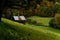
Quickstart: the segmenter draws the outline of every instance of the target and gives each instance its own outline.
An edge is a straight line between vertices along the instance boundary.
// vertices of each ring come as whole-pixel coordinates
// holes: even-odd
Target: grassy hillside
[[[52,18],[47,17],[49,18],[45,17],[41,17],[34,16],[27,18],[28,23],[33,23],[33,24],[41,26],[39,25],[43,25],[44,27],[44,25],[49,26],[49,22]],[[37,24],[35,24],[35,23],[36,23]]]
[[[19,33],[13,28],[8,25],[7,25],[2,22],[0,22],[0,40],[20,40],[21,39]]]
[[[2,22],[0,24],[0,39],[3,40],[60,40],[60,35],[59,31],[54,29],[50,28],[49,29],[45,27],[32,25],[28,24],[25,25],[15,22],[2,18]],[[55,31],[54,32],[54,30],[55,30]],[[58,32],[57,33],[57,31],[58,31]]]

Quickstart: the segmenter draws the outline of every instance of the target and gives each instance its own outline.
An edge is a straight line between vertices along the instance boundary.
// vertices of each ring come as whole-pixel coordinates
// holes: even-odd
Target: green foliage
[[[54,18],[57,28],[60,29],[60,13],[58,12],[55,16]]]
[[[49,26],[54,28],[58,28],[57,27],[54,19],[51,19],[49,23]]]
[[[13,15],[16,16],[20,13],[19,12],[17,9],[13,9],[11,10]]]
[[[53,17],[57,11],[58,10],[60,9],[60,5],[55,3],[55,4],[52,2],[50,2],[46,0],[9,0],[7,4],[8,4],[8,5],[13,11],[13,13],[15,16],[16,14],[17,16],[19,11],[19,15],[24,15],[24,16],[28,17],[29,16],[34,16],[32,15],[36,16],[34,15],[38,16],[49,17]],[[52,5],[52,7],[48,7],[48,5]],[[38,2],[39,2],[39,3],[38,4]],[[41,2],[41,3],[40,4],[40,2]]]
[[[55,19],[51,19],[50,23],[49,21],[50,27],[51,27],[55,28],[60,29],[60,14],[58,13],[57,13],[54,18]]]
[[[10,27],[11,26],[5,25],[5,24],[1,22],[0,25],[0,40],[20,40],[20,38],[18,37],[20,37],[18,33],[15,29]]]

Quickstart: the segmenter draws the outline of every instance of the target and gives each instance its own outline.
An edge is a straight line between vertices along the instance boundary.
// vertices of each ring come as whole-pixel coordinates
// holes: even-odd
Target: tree
[[[0,21],[1,23],[1,19],[3,11],[5,7],[9,7],[9,5],[8,5],[10,2],[10,0],[0,0]]]
[[[2,12],[3,12],[5,0],[0,0],[0,21],[1,23]]]

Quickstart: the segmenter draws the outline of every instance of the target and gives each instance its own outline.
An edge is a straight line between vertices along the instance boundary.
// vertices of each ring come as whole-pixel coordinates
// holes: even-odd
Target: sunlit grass
[[[30,19],[34,21],[35,21],[48,25],[50,20],[53,18],[51,18],[47,17],[49,18],[45,17],[41,17],[33,16],[28,18],[29,19]]]
[[[10,40],[60,40],[60,33],[59,32],[56,32],[56,30],[52,28],[49,28],[49,27],[44,27],[44,26],[35,26],[35,25],[25,24],[25,25],[24,24],[20,24],[21,23],[14,22],[10,20],[7,20],[7,19],[2,18],[2,25],[0,26],[5,25],[5,26],[3,26],[4,29],[2,29],[4,32],[3,34],[5,34],[6,39],[8,39],[9,40],[10,37]],[[4,37],[2,36],[3,39]],[[2,27],[1,27],[2,28]],[[5,30],[5,31],[4,30]],[[55,31],[54,30],[55,30]],[[58,31],[58,30],[57,30]]]

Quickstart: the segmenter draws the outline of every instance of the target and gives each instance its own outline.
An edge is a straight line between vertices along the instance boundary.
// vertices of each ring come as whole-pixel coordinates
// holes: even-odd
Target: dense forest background
[[[60,40],[60,29],[59,31],[60,27],[60,0],[0,0],[0,40]],[[26,21],[25,19],[26,17]],[[5,18],[2,18],[3,17]]]
[[[60,11],[60,0],[8,0],[6,3],[3,13],[4,18],[5,17],[19,15],[24,15],[25,17],[34,16],[36,15],[37,16],[49,17],[53,17],[54,15]],[[4,14],[5,14],[5,15],[4,16]]]

